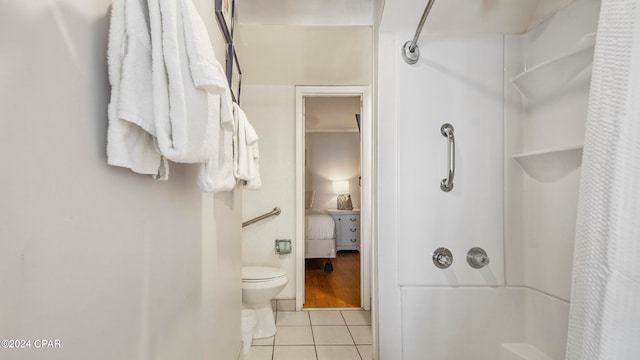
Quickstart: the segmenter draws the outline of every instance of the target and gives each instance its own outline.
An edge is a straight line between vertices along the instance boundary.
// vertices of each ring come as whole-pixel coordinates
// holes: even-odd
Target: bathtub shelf
[[[567,175],[581,165],[583,148],[582,146],[574,146],[566,148],[533,152],[514,155],[513,157],[527,174],[531,177],[542,182],[551,182],[556,181]]]
[[[525,98],[535,101],[544,99],[554,95],[566,88],[571,82],[577,78],[584,72],[588,70],[593,61],[593,57],[595,41],[595,33],[591,33],[583,37],[577,45],[565,54],[558,56],[526,70],[512,79],[512,82]]]

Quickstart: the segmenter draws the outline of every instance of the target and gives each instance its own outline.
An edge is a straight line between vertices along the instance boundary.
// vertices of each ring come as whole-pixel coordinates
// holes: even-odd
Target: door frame
[[[304,238],[305,184],[304,180],[305,168],[305,136],[304,97],[335,97],[360,96],[361,100],[360,140],[361,184],[361,202],[360,206],[361,230],[361,290],[361,307],[368,312],[371,308],[372,264],[372,209],[373,191],[372,187],[373,175],[373,130],[371,100],[371,91],[369,86],[296,86],[295,93],[296,139],[296,155],[295,174],[296,192],[295,196],[296,206],[295,223],[296,247],[296,310],[300,311],[303,307],[305,294],[305,244]]]

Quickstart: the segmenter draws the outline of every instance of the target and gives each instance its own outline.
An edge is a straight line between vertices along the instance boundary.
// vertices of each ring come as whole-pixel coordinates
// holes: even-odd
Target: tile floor
[[[275,336],[267,339],[254,340],[249,353],[244,356],[245,360],[372,360],[372,337],[370,312],[356,309],[352,310],[306,310],[296,313],[294,300],[278,300],[274,310],[278,332]]]

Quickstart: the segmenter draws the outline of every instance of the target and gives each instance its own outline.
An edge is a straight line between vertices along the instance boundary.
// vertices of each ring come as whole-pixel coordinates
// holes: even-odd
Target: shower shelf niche
[[[593,61],[593,57],[595,41],[595,33],[591,33],[583,37],[577,45],[567,52],[561,55],[544,62],[526,70],[513,78],[512,82],[524,97],[532,101],[541,100],[550,97],[566,88],[570,83],[586,71],[589,71],[591,65]]]
[[[551,182],[556,181],[567,175],[574,170],[580,167],[582,160],[583,146],[573,146],[573,147],[525,153],[514,155],[513,157],[527,174],[531,177],[542,182]]]

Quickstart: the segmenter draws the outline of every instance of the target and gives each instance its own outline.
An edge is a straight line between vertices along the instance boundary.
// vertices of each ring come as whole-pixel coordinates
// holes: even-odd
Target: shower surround
[[[492,360],[507,356],[513,344],[527,344],[553,359],[563,359],[566,343],[580,161],[588,99],[593,35],[597,28],[599,1],[578,0],[521,34],[496,34],[494,28],[460,32],[429,30],[429,21],[440,14],[436,2],[419,42],[421,57],[415,65],[407,65],[399,54],[402,45],[413,37],[412,30],[399,24],[397,5],[387,3],[378,32],[378,135],[378,181],[379,188],[396,190],[378,193],[379,219],[386,219],[378,226],[378,293],[380,358],[436,360],[470,358]],[[453,192],[441,192],[439,185],[447,170],[447,145],[439,130],[443,123],[452,123],[456,132],[456,169]],[[485,248],[491,263],[482,269],[472,269],[464,258],[471,247]],[[437,269],[430,256],[439,246],[451,249],[454,263],[447,269]]]

